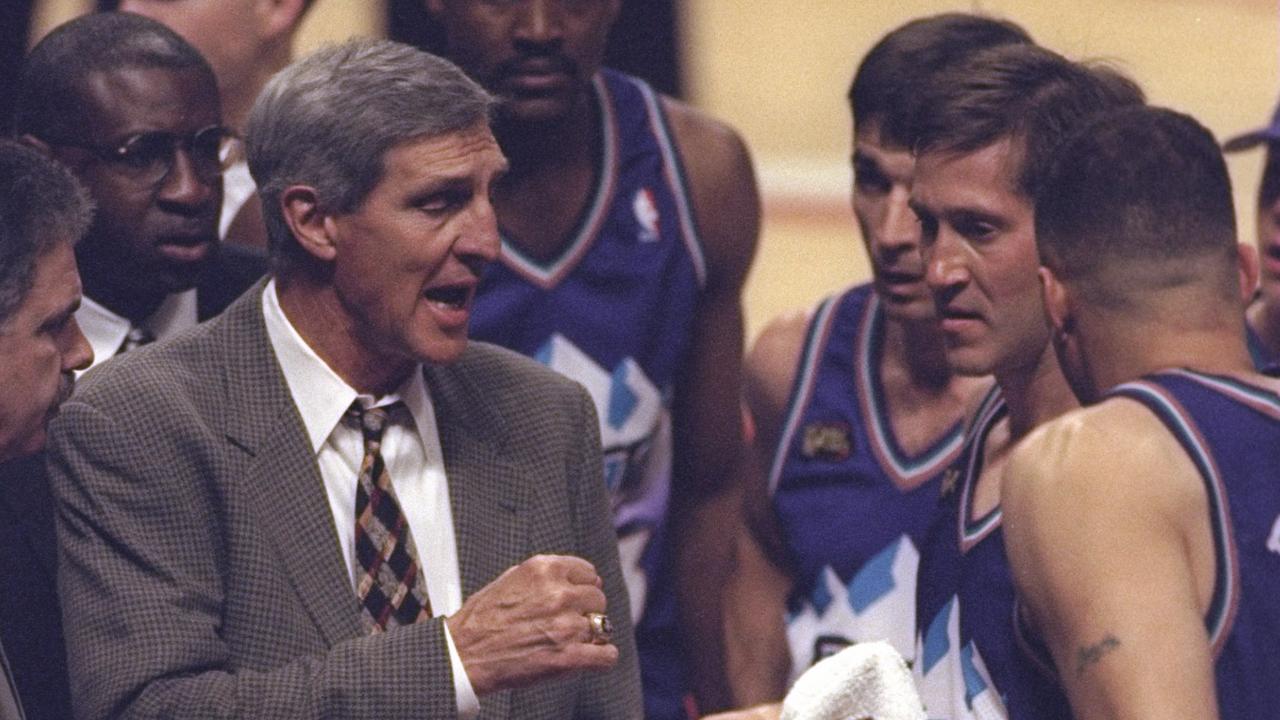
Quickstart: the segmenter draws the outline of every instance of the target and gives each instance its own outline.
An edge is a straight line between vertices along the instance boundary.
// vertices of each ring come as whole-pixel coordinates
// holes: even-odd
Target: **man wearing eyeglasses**
[[[158,22],[127,14],[110,13],[79,18],[55,30],[32,50],[19,83],[15,128],[21,137],[69,166],[90,191],[99,209],[88,235],[76,249],[86,296],[77,318],[99,362],[152,341],[171,336],[217,314],[265,271],[263,260],[240,250],[223,251],[216,232],[222,195],[222,171],[235,137],[222,123],[216,80],[207,62],[185,41]]]

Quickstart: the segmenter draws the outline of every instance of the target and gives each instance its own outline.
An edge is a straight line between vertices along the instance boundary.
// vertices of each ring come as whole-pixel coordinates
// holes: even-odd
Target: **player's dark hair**
[[[1005,139],[1014,140],[1022,162],[1016,189],[1031,199],[1056,146],[1073,130],[1099,111],[1145,102],[1143,92],[1131,79],[1105,66],[1075,63],[1047,49],[1027,44],[999,46],[976,54],[946,71],[931,76],[903,109],[909,146],[918,154],[937,152],[962,154],[976,151]]]
[[[904,144],[905,131],[888,121],[897,115],[890,110],[915,92],[916,86],[926,78],[980,50],[1012,43],[1031,43],[1032,39],[1025,30],[1013,22],[968,13],[944,13],[910,21],[882,37],[863,58],[854,76],[847,95],[856,129],[872,121],[881,123],[882,138],[895,144]]]
[[[1036,234],[1042,262],[1062,278],[1087,278],[1101,269],[1125,264],[1125,285],[1173,286],[1216,277],[1228,296],[1235,292],[1236,227],[1229,176],[1221,151],[1212,134],[1193,118],[1167,109],[1141,106],[1123,108],[1100,114],[1071,135],[1055,152],[1036,195]],[[1141,273],[1129,272],[1129,267],[1142,268]]]
[[[58,243],[76,243],[88,227],[93,206],[86,192],[68,170],[49,157],[28,146],[8,140],[0,140],[0,325],[4,324],[23,301],[33,285],[36,261]]]
[[[97,13],[79,17],[56,28],[37,44],[28,55],[18,83],[14,127],[17,134],[29,134],[51,142],[73,139],[83,132],[85,79],[92,73],[127,68],[197,70],[216,88],[216,79],[210,66],[197,50],[163,24],[142,16],[128,13]]]

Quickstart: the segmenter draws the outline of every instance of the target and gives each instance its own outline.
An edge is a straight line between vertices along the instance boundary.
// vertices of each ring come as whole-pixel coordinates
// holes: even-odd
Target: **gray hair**
[[[37,260],[60,243],[76,243],[89,228],[93,207],[89,195],[69,171],[51,158],[28,146],[9,140],[0,140],[0,328],[6,324],[15,310],[20,307],[33,286]]]
[[[392,148],[407,141],[463,131],[488,122],[496,101],[452,63],[407,45],[386,40],[358,39],[318,50],[274,75],[257,99],[249,115],[246,149],[249,167],[262,200],[272,256],[277,268],[286,267],[301,252],[284,218],[280,202],[283,191],[294,184],[315,188],[322,208],[337,213],[353,212],[382,178],[384,155]]]

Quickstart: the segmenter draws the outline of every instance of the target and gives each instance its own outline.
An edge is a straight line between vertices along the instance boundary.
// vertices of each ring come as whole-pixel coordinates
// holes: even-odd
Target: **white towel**
[[[923,706],[902,656],[888,642],[876,641],[855,644],[817,663],[799,677],[784,699],[780,720],[926,720]]]

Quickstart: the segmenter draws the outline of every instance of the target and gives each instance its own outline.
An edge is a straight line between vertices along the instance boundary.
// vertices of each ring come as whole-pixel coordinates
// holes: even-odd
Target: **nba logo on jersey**
[[[639,228],[637,236],[640,242],[656,242],[659,238],[659,223],[660,217],[651,189],[643,187],[635,193],[632,205],[634,214]]]
[[[1267,548],[1272,552],[1280,554],[1280,516],[1278,516],[1275,521],[1270,532],[1267,544]]]

